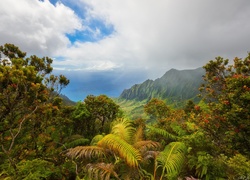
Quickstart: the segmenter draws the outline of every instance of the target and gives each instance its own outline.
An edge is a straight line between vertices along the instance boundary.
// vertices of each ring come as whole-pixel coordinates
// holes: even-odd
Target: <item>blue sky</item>
[[[81,18],[82,23],[88,28],[85,28],[81,30],[75,30],[74,33],[66,33],[67,38],[69,39],[72,44],[73,44],[78,41],[81,42],[96,42],[114,33],[114,27],[110,24],[106,24],[101,17],[93,18],[88,18],[87,11],[86,9],[91,7],[84,3],[75,3],[78,1],[59,0],[61,1],[55,0],[50,0],[51,4],[52,3],[55,7],[57,3],[61,3],[74,11],[75,14],[80,18]]]
[[[35,54],[39,56],[48,56],[54,59],[53,65],[55,74],[64,74],[72,81],[63,92],[71,99],[77,101],[82,100],[89,94],[106,94],[110,96],[117,96],[125,89],[136,83],[140,83],[148,79],[160,78],[165,72],[172,68],[181,69],[193,69],[201,66],[217,56],[221,56],[232,60],[236,56],[245,57],[250,49],[249,45],[250,29],[249,19],[250,15],[250,0],[244,0],[191,0],[187,1],[179,0],[125,0],[49,0],[9,0],[0,2],[0,38],[0,44],[13,43],[29,54]]]
[[[85,42],[96,42],[101,40],[110,35],[114,32],[112,25],[105,25],[101,20],[95,19],[88,23],[88,25],[89,29],[80,31],[80,30],[75,31],[73,34],[66,34],[66,35],[72,43],[75,43],[76,41]]]

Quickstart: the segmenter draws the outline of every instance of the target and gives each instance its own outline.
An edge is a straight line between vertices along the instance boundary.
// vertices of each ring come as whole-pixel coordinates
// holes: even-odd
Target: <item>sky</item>
[[[7,43],[13,43],[21,49],[31,55],[46,56],[53,58],[54,74],[65,74],[70,80],[70,84],[61,92],[74,101],[80,101],[90,94],[96,95],[103,94],[113,97],[117,97],[125,89],[149,79],[155,79],[160,77],[171,68],[180,69],[192,69],[200,67],[218,56],[231,59],[235,57],[245,58],[250,50],[250,0],[244,0],[151,0],[34,0],[1,0],[0,5],[0,45]]]

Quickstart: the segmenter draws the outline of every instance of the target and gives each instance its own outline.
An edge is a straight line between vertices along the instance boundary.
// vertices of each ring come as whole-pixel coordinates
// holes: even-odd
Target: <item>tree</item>
[[[22,160],[31,157],[36,158],[37,156],[41,156],[40,152],[45,152],[44,145],[51,140],[51,133],[48,133],[48,128],[52,128],[53,125],[56,125],[55,118],[61,103],[61,99],[57,97],[61,89],[67,85],[69,81],[65,76],[61,75],[58,77],[50,74],[53,68],[51,67],[52,59],[47,57],[40,58],[36,56],[31,56],[25,59],[26,53],[21,51],[18,47],[12,44],[5,44],[4,46],[0,46],[0,53],[4,54],[11,62],[11,65],[5,64],[0,65],[0,141],[1,149],[0,153],[2,158],[0,159],[2,165],[6,164],[8,160],[14,171],[16,173],[17,164]],[[0,166],[1,170],[5,167]],[[47,155],[42,154],[44,158]]]
[[[91,113],[87,110],[86,105],[85,103],[79,102],[78,102],[74,108],[74,110],[71,116],[72,116],[72,121],[73,119],[72,126],[74,127],[72,127],[74,134],[77,134],[82,135],[87,138],[90,138],[94,136],[95,128],[95,124],[94,120],[91,119]]]
[[[119,106],[110,98],[105,95],[100,95],[98,96],[88,95],[84,101],[84,106],[85,104],[86,109],[91,116],[88,119],[88,124],[92,124],[92,127],[95,129],[92,129],[92,134],[100,134],[104,132],[104,133],[108,133],[110,129],[109,128],[110,123],[118,117],[119,113]]]
[[[250,52],[245,59],[235,58],[233,65],[228,65],[229,60],[218,56],[213,62],[212,60],[207,64],[204,67],[206,74],[204,78],[205,82],[200,89],[204,98],[205,98],[209,105],[209,108],[211,112],[207,117],[204,127],[214,139],[218,147],[222,146],[232,149],[231,154],[237,151],[245,155],[250,156],[249,152],[250,146],[250,120],[250,115]]]
[[[167,116],[169,113],[170,109],[166,104],[165,102],[156,98],[152,98],[144,107],[144,110],[146,114],[151,116],[153,118],[161,119],[167,117]]]
[[[185,106],[184,109],[185,113],[188,114],[192,112],[195,108],[195,103],[191,100],[189,100]]]

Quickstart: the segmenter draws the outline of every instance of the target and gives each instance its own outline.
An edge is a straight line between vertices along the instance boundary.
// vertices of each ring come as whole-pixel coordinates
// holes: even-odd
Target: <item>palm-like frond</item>
[[[186,150],[186,146],[181,142],[172,142],[165,147],[164,151],[160,152],[156,159],[157,164],[156,169],[160,168],[161,167],[162,169],[161,180],[165,174],[178,174],[180,171],[184,161],[185,157]]]
[[[143,156],[143,162],[147,163],[150,162],[151,159],[154,159],[155,160],[157,156],[158,156],[160,152],[158,151],[147,151]]]
[[[150,150],[158,150],[161,146],[162,145],[158,142],[153,141],[149,140],[145,141],[140,141],[135,143],[134,146],[135,148],[141,150],[139,151],[143,153]]]
[[[97,135],[95,136],[94,136],[90,144],[92,146],[98,145],[96,144],[105,136],[103,135]]]
[[[74,158],[78,158],[87,159],[96,158],[105,157],[105,151],[102,147],[94,146],[78,146],[74,148],[70,148],[66,154],[69,157]]]
[[[160,128],[154,127],[149,125],[145,126],[151,131],[155,133],[159,134],[171,140],[176,140],[177,138],[178,137],[168,132],[167,131]]]
[[[105,180],[110,180],[110,176],[112,175],[118,179],[119,179],[118,175],[117,174],[114,170],[114,165],[110,163],[109,164],[103,163],[98,163],[96,164],[87,164],[86,167],[88,173],[88,177],[92,179]]]
[[[142,126],[139,126],[136,130],[136,131],[133,137],[135,138],[133,138],[135,143],[143,140],[144,139],[143,135],[144,137],[144,130]]]
[[[172,123],[170,126],[173,131],[177,134],[179,135],[177,136],[183,136],[187,134],[187,132],[181,127],[182,126],[176,123]]]
[[[100,147],[106,148],[111,150],[112,151],[121,158],[125,160],[126,164],[132,167],[137,167],[138,165],[138,161],[142,160],[140,152],[131,145],[121,138],[120,137],[113,134],[108,134],[110,135],[106,135],[101,141],[99,141],[97,145]]]
[[[121,119],[119,122],[112,127],[111,134],[117,135],[118,136],[123,139],[127,142],[131,143],[133,139],[134,133],[135,135],[136,130],[133,126],[133,122],[130,120],[125,119]]]

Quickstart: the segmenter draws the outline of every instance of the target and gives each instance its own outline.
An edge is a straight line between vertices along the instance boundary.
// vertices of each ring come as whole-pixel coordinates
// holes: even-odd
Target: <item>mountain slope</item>
[[[166,99],[169,101],[184,101],[189,99],[198,100],[197,96],[199,93],[198,89],[201,83],[203,82],[202,77],[206,72],[201,68],[192,70],[180,70],[172,69],[166,72],[162,77],[155,80],[147,80],[141,84],[134,85],[129,89],[124,90],[119,97],[119,99],[134,100],[138,101],[149,100],[152,98]]]
[[[66,95],[60,94],[60,96],[62,99],[64,104],[69,106],[73,106],[76,105],[76,102],[73,101],[69,99]]]

